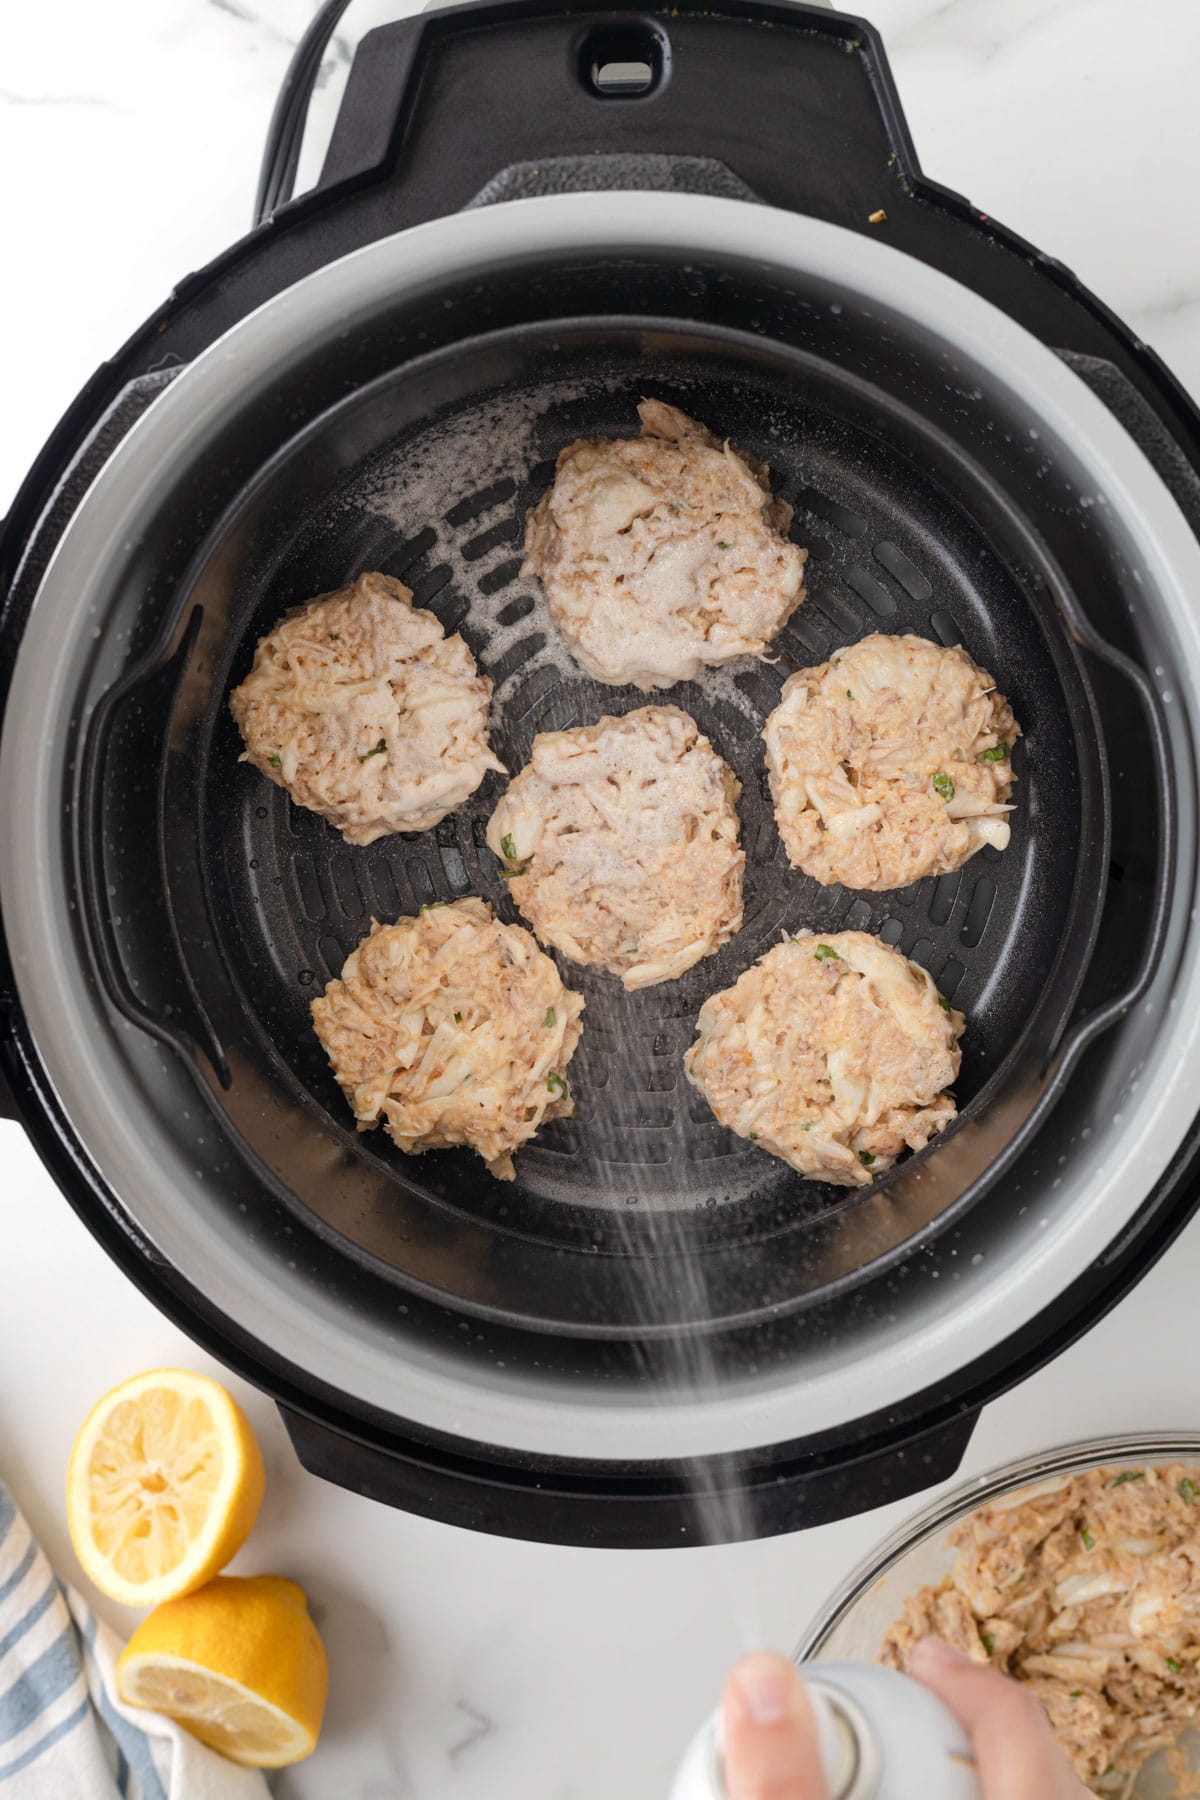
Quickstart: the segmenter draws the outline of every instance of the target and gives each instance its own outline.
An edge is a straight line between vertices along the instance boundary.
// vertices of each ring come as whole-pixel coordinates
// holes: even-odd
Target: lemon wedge
[[[231,1761],[256,1768],[279,1768],[307,1756],[316,1746],[327,1693],[327,1662],[321,1639],[308,1613],[305,1595],[296,1584],[276,1576],[218,1577],[199,1590],[161,1605],[136,1629],[117,1665],[118,1690],[126,1703],[162,1712]]]
[[[72,1543],[83,1570],[104,1593],[127,1604],[146,1607],[186,1593],[210,1580],[241,1547],[259,1511],[264,1483],[261,1452],[247,1419],[229,1394],[216,1381],[184,1370],[165,1369],[134,1376],[98,1401],[79,1432],[70,1458],[67,1489],[68,1523]]]

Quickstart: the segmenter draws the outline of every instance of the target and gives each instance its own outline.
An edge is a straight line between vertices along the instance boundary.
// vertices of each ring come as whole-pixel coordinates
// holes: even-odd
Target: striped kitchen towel
[[[226,1761],[160,1715],[123,1705],[116,1693],[115,1666],[123,1644],[93,1613],[85,1601],[54,1574],[4,1485],[0,1481],[0,1800],[207,1800],[268,1800],[264,1776]]]

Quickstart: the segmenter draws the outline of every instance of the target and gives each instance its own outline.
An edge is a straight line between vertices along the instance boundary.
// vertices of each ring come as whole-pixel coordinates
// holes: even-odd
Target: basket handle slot
[[[1107,891],[1088,977],[1100,970],[1100,995],[1089,994],[1092,980],[1085,981],[1081,1003],[1055,1049],[1054,1084],[1063,1082],[1088,1047],[1128,1012],[1149,988],[1163,954],[1168,933],[1177,854],[1177,828],[1173,770],[1164,706],[1150,677],[1132,658],[1100,636],[1075,608],[1071,627],[1092,667],[1093,677],[1123,684],[1130,691],[1143,725],[1142,741],[1153,771],[1152,792],[1128,793],[1128,781],[1112,782],[1112,837],[1107,872]],[[1128,748],[1119,738],[1109,745],[1109,757]],[[1153,843],[1152,859],[1146,859],[1146,843]]]
[[[172,923],[160,948],[172,954],[180,976],[176,999],[155,1005],[143,997],[120,949],[105,850],[106,782],[119,722],[130,700],[145,695],[152,681],[168,682],[173,693],[188,662],[202,619],[202,608],[195,607],[174,650],[159,640],[100,698],[86,725],[81,758],[78,863],[80,909],[97,976],[110,1002],[124,1017],[193,1064],[202,1053],[223,1088],[232,1085],[228,1062],[202,1002],[188,976]]]

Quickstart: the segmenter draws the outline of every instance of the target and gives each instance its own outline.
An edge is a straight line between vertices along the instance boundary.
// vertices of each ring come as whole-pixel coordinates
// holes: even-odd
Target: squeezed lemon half
[[[68,1525],[77,1558],[96,1586],[116,1600],[136,1606],[152,1606],[200,1587],[218,1573],[240,1548],[257,1517],[265,1482],[261,1454],[249,1422],[227,1391],[210,1378],[179,1369],[163,1369],[134,1376],[106,1394],[92,1410],[78,1434],[69,1463],[67,1489]]]

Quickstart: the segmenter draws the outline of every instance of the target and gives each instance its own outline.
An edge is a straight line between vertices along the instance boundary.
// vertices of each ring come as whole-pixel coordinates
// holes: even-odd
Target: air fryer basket
[[[274,1195],[379,1273],[502,1323],[595,1336],[746,1323],[861,1279],[984,1195],[1054,1094],[1054,1058],[1086,969],[1110,877],[1105,761],[1081,643],[1085,618],[1048,551],[969,450],[963,420],[992,436],[996,422],[964,375],[951,411],[937,353],[910,336],[881,351],[878,322],[775,290],[763,272],[727,271],[724,310],[758,309],[761,335],[669,318],[694,282],[688,267],[668,262],[641,275],[654,292],[653,320],[565,319],[556,276],[475,293],[472,312],[501,313],[529,285],[551,320],[509,323],[361,386],[281,448],[210,534],[171,605],[177,620],[198,608],[201,623],[172,661],[168,759],[156,832],[99,845],[103,890],[152,887],[144,857],[166,869],[173,936],[231,1078],[206,1090]],[[482,834],[502,784],[497,776],[439,828],[356,850],[242,764],[226,700],[260,636],[288,606],[375,567],[404,577],[449,628],[461,629],[495,684],[495,745],[512,771],[526,760],[533,734],[645,703],[636,690],[607,690],[583,678],[563,653],[534,586],[517,573],[523,512],[549,480],[556,451],[579,434],[630,431],[645,390],[676,400],[771,464],[776,488],[797,506],[794,535],[813,549],[809,596],[767,660],[672,690],[736,768],[749,867],[744,931],[681,981],[627,996],[609,976],[562,966],[588,997],[583,1042],[571,1071],[578,1117],[555,1124],[518,1155],[516,1183],[497,1183],[466,1150],[405,1159],[382,1135],[357,1135],[311,1030],[307,1004],[377,917],[388,920],[433,899],[482,892],[506,918],[516,915]],[[875,628],[963,643],[1006,690],[1025,728],[1012,846],[980,855],[962,873],[881,897],[823,888],[786,866],[766,790],[760,728],[788,672]],[[871,928],[925,965],[968,1016],[958,1127],[861,1194],[811,1184],[716,1125],[681,1070],[699,1006],[788,930]],[[703,1251],[703,1282],[663,1281],[648,1316],[649,1266],[664,1259],[660,1212],[674,1212],[673,1252]],[[131,929],[120,957],[144,988],[161,941]],[[630,288],[629,268],[612,266],[613,299]],[[121,715],[116,706],[96,720],[93,746]],[[94,905],[91,926],[103,938],[105,906]],[[1141,951],[1115,969],[1140,976]]]

